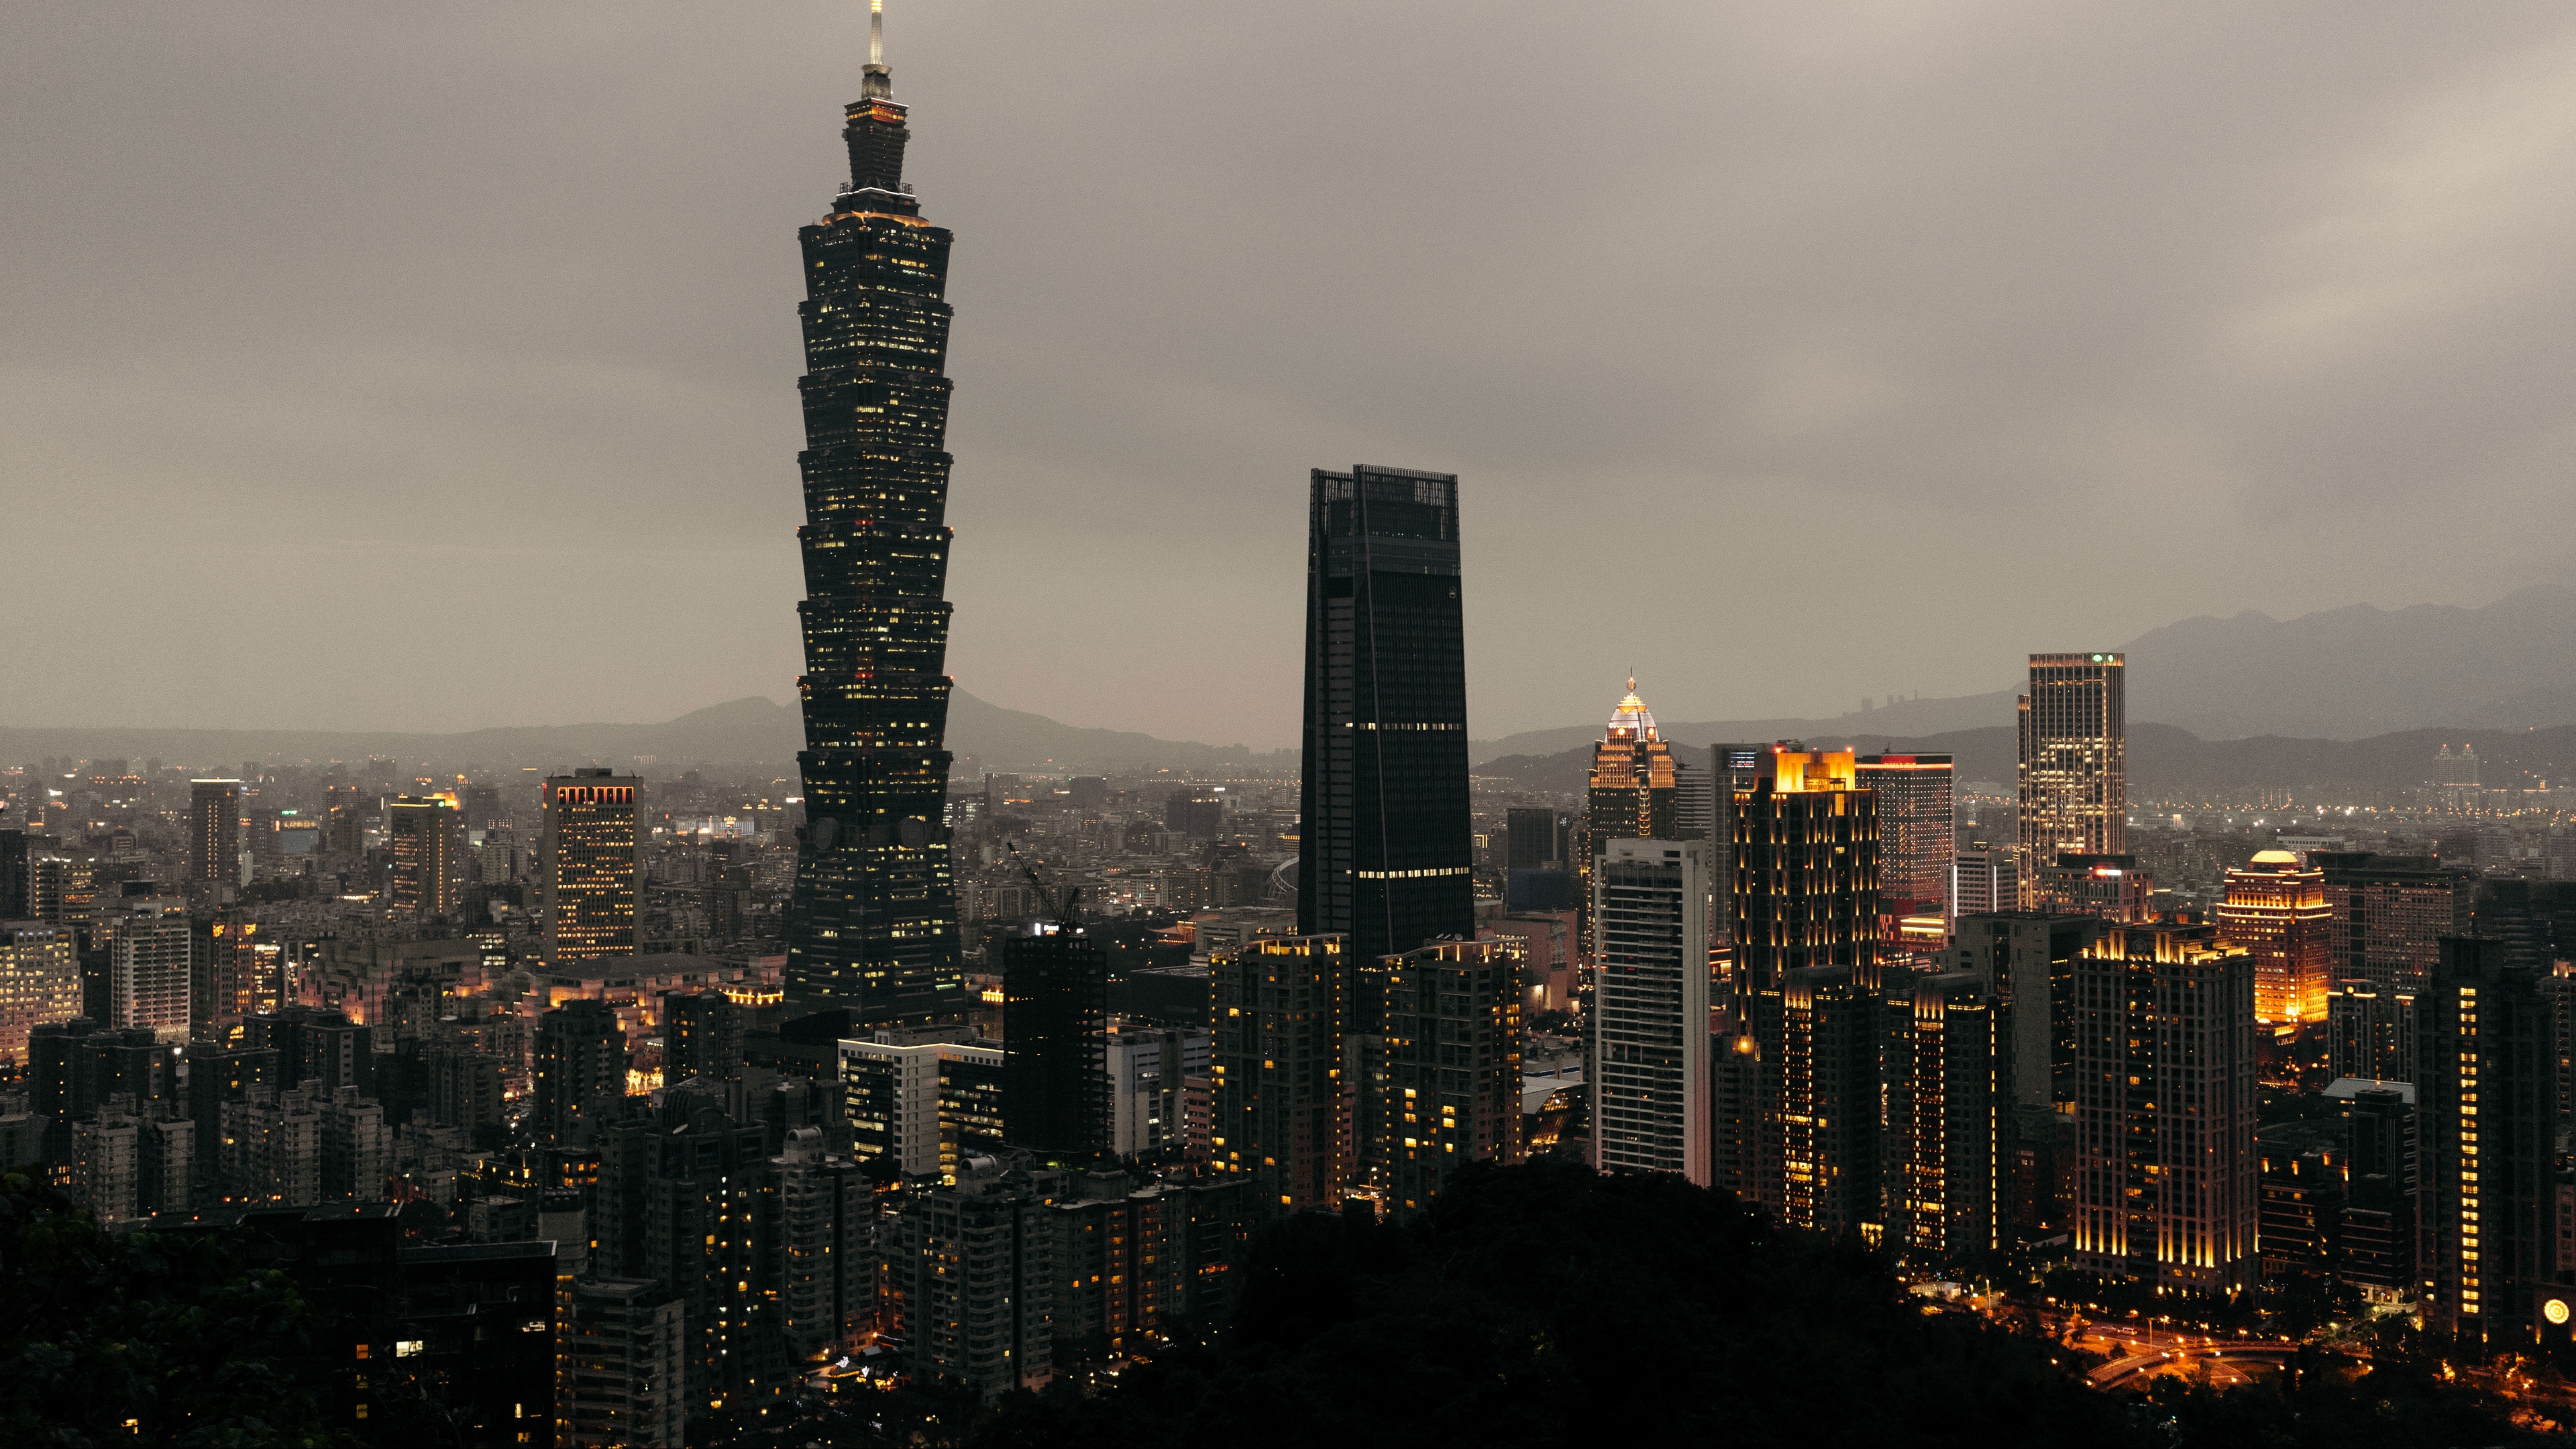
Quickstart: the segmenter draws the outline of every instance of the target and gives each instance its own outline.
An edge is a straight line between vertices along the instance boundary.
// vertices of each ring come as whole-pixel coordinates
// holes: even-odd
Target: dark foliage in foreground
[[[221,1235],[192,1233],[109,1235],[57,1193],[22,1172],[0,1176],[0,1347],[0,1443],[19,1449],[142,1444],[234,1449],[323,1446],[346,1442],[326,1424],[298,1377],[313,1370],[300,1297],[280,1274],[244,1270]]]
[[[2166,1379],[2150,1389],[2151,1403],[2139,1409],[2140,1421],[2168,1428],[2168,1439],[2188,1449],[2254,1449],[2433,1449],[2437,1446],[2532,1446],[2549,1441],[2513,1428],[2469,1392],[2441,1384],[2423,1367],[2408,1361],[2382,1362],[2351,1381],[2304,1355],[2280,1380],[2230,1392]]]
[[[1580,1166],[1545,1163],[1511,1169],[1465,1168],[1431,1211],[1403,1225],[1310,1216],[1278,1224],[1255,1241],[1231,1347],[1220,1353],[1170,1355],[1089,1401],[1068,1390],[1011,1399],[974,1434],[977,1446],[1152,1449],[1204,1446],[1715,1442],[1739,1445],[2118,1444],[2128,1439],[2129,1411],[2051,1363],[2052,1346],[1953,1315],[1926,1316],[1869,1254],[1770,1229],[1727,1197],[1666,1178],[1602,1177]]]

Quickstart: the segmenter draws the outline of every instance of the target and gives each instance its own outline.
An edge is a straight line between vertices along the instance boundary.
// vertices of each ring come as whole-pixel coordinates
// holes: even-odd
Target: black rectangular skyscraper
[[[1413,949],[1444,935],[1472,937],[1474,925],[1456,476],[1360,465],[1350,473],[1312,473],[1299,900],[1300,932],[1347,935],[1347,960],[1359,962]]]
[[[943,672],[950,607],[942,595],[952,531],[943,523],[950,459],[943,446],[950,383],[943,370],[951,309],[942,297],[951,233],[925,223],[902,173],[907,111],[893,100],[879,48],[844,127],[853,176],[822,221],[799,230],[809,295],[800,310],[808,371],[800,383],[808,444],[800,458],[808,523],[799,532],[808,598],[801,607],[806,673],[798,680],[808,747],[799,756],[807,824],[799,853],[786,972],[788,993],[802,1006],[852,1008],[864,1023],[962,1012],[956,912],[943,808],[951,755],[943,746],[951,681]]]
[[[1110,1081],[1106,1067],[1109,959],[1097,941],[1074,928],[1061,926],[1007,939],[1003,946],[1003,1128],[1007,1142],[1054,1157],[1086,1158],[1110,1148]]]

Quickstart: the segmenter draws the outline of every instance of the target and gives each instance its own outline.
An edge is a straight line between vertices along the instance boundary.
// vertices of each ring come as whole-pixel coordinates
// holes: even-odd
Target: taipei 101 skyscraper
[[[788,935],[785,989],[797,1008],[848,1008],[859,1023],[915,1021],[963,1013],[958,926],[944,809],[951,754],[942,745],[951,687],[943,666],[951,605],[942,597],[952,531],[943,523],[950,461],[943,444],[951,381],[943,374],[951,311],[943,296],[951,233],[926,223],[901,170],[908,134],[906,109],[893,100],[882,40],[882,0],[872,0],[871,46],[861,99],[845,107],[851,178],[822,220],[799,231],[808,296],[800,307],[807,371],[800,384],[807,440],[800,458],[807,521],[799,533],[807,596],[800,608],[806,673],[798,680],[807,748],[799,754],[805,813]]]

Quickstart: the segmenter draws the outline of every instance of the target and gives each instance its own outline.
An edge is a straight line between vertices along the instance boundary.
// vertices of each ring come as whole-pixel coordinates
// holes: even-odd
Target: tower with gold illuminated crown
[[[1623,838],[1676,839],[1677,773],[1669,747],[1659,736],[1654,718],[1639,696],[1633,674],[1596,748],[1589,776],[1584,845],[1578,853],[1578,893],[1588,923],[1592,866],[1610,840]]]
[[[807,520],[799,535],[807,596],[800,609],[806,673],[798,680],[807,747],[799,755],[805,813],[788,937],[787,992],[801,1007],[850,1009],[861,1023],[928,1019],[963,1011],[957,921],[944,806],[951,757],[943,739],[952,681],[943,673],[950,607],[943,594],[952,531],[943,522],[951,461],[943,443],[951,384],[943,369],[952,310],[942,296],[952,234],[926,222],[901,170],[908,133],[906,108],[893,100],[882,40],[882,0],[872,0],[870,57],[860,99],[844,108],[851,177],[820,221],[799,230],[808,297],[800,308],[807,372],[800,382],[807,443],[799,458]]]
[[[1660,739],[1654,717],[1639,697],[1632,674],[1626,694],[1613,713],[1602,740],[1597,742],[1589,779],[1588,822],[1595,842],[1615,838],[1675,839],[1676,771],[1670,748]]]

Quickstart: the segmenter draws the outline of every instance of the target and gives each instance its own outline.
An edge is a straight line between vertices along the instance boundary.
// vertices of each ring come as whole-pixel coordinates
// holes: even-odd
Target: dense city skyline
[[[2546,353],[2565,313],[2563,169],[2562,19],[2542,10],[2075,16],[2002,5],[1931,31],[1897,15],[1748,15],[1673,6],[1567,19],[1536,9],[1260,12],[933,5],[904,18],[934,204],[981,242],[956,288],[969,323],[954,444],[964,470],[953,670],[969,692],[1075,723],[1274,748],[1294,740],[1297,554],[1276,540],[1313,465],[1434,458],[1488,521],[1468,543],[1470,653],[1579,648],[1562,593],[1501,580],[1620,572],[1670,608],[1777,583],[1738,529],[1807,499],[1866,552],[2028,560],[2012,592],[1985,569],[1910,571],[1852,594],[1847,662],[1749,658],[1715,631],[1674,630],[1632,659],[1668,719],[1833,715],[1862,695],[2001,688],[2027,648],[2108,647],[2192,614],[2485,602],[2515,585],[2567,577]],[[812,214],[838,160],[805,118],[838,102],[865,43],[851,6],[817,3],[730,14],[678,7],[463,9],[397,17],[276,5],[150,17],[48,7],[15,27],[10,242],[22,287],[4,365],[20,397],[5,447],[44,536],[113,526],[128,567],[187,591],[184,621],[49,548],[19,561],[29,665],[9,722],[411,727],[655,719],[752,693],[783,701],[795,668],[790,311],[777,301],[794,259],[773,218]],[[1469,677],[1478,736],[1581,721],[1597,686],[1491,666]],[[523,625],[531,615],[627,623],[692,665],[629,677],[616,659],[547,653]],[[1566,273],[1510,201],[1538,174],[1582,189],[1600,263]],[[1263,683],[1159,698],[1153,686],[1213,622]],[[1055,118],[1113,105],[1128,136],[1104,201],[1090,144]],[[1280,208],[1328,192],[1376,225],[1294,228]],[[1612,489],[1668,526],[1593,528],[1592,499]],[[1927,608],[1945,628],[1899,639],[1858,627]],[[2183,532],[2113,526],[2148,501]],[[1373,117],[1369,144],[1317,112]],[[1135,225],[1065,228],[1108,205]],[[1559,299],[1536,329],[1516,297]],[[1519,119],[1543,84],[1550,125]]]
[[[1413,443],[1308,471],[1305,528],[1217,489],[1161,510],[1174,446],[1241,377],[1201,368],[1118,483],[1083,472],[1141,377],[1129,348],[1194,345],[1138,262],[1188,256],[1193,214],[1262,215],[1271,198],[1131,205],[1121,165],[1200,138],[1159,95],[1102,125],[1117,64],[1084,76],[1080,206],[958,161],[1026,96],[985,94],[975,23],[922,27],[922,53],[980,76],[943,110],[895,82],[882,0],[866,0],[866,44],[799,138],[840,125],[847,178],[767,220],[796,234],[799,398],[796,706],[742,697],[665,724],[394,734],[0,727],[0,1300],[0,1442],[602,1449],[1117,1448],[1690,1440],[2181,1449],[2538,1446],[2576,1431],[2576,1003],[2576,586],[2528,583],[2489,608],[2188,620],[2121,645],[2101,621],[2262,551],[2280,589],[2313,587],[2307,558],[2227,519],[2296,481],[2279,474],[2202,518],[2206,476],[2114,479],[2105,513],[2025,472],[1923,509],[1805,473],[1679,499],[1636,471],[1679,455],[1634,428],[1589,453],[1576,528],[1523,483],[1693,385],[1650,345],[1587,372],[1582,349],[1653,242],[1569,174],[1509,219],[1543,285],[1473,302],[1491,246],[1434,278],[1424,218],[1380,155],[1439,152],[1460,116],[1425,104],[1496,56],[1488,14],[1361,19],[1353,31],[1451,36],[1442,64],[1339,128],[1405,143],[1353,167],[1262,312],[1319,288],[1349,235],[1377,243],[1377,285],[1437,302],[1342,335],[1336,384],[1402,381],[1284,428],[1307,453],[1402,413]],[[541,642],[563,699],[605,664],[677,701],[763,651],[692,646],[594,574],[609,559],[714,621],[760,590],[651,572],[656,452],[628,498],[573,527],[532,524],[544,567],[510,584],[511,630],[479,633],[460,571],[425,610],[369,544],[297,643],[310,660],[356,619],[376,675],[510,705],[402,631]],[[1298,747],[1264,752],[1072,727],[975,699],[952,676],[952,624],[983,609],[1074,655],[1022,681],[1079,709],[1107,684],[1178,736],[1300,682]],[[1844,377],[1709,414],[1718,458],[1813,455],[1848,470],[1931,415]],[[1614,16],[1513,115],[1520,186],[1582,138],[1571,90],[1607,32],[1713,24],[1794,69],[1777,21]],[[218,674],[301,700],[305,677],[236,649],[218,601],[143,543],[134,597],[185,621]],[[963,427],[982,390],[1084,404],[1045,446],[1055,503],[1032,503],[1007,443]],[[1715,641],[1729,699],[1835,682],[1862,702],[1834,719],[1675,720],[1710,697],[1672,641]],[[986,237],[1044,214],[1083,285],[975,302]],[[1548,427],[1498,415],[1509,350],[1432,355],[1518,326],[1534,305],[1556,324]],[[1950,93],[1960,34],[2077,45],[2088,37],[2010,10],[1880,34]],[[1944,699],[1868,682],[1893,650],[1937,673],[2011,638],[2019,683]],[[1083,369],[1043,376],[1048,308],[1098,305],[1141,319],[1097,334]],[[2415,587],[2463,513],[2411,507],[2409,570],[2354,556],[2376,586]],[[951,558],[1049,519],[1056,531],[998,587]],[[1478,683],[1519,709],[1600,722],[1473,740]],[[1158,31],[1162,75],[1212,38],[1266,31],[1190,13]],[[1131,624],[1206,565],[1175,654]],[[223,692],[128,649],[111,662],[210,712]],[[2328,548],[2373,506],[2351,485],[2293,541]],[[732,272],[697,268],[660,311],[744,301]],[[424,172],[419,225],[380,233],[382,260],[450,222]],[[2092,417],[2089,447],[2143,465],[2135,421]],[[614,209],[582,218],[602,274],[626,265]],[[1263,580],[1303,532],[1303,611]],[[2067,302],[2069,275],[2023,268],[2014,303]],[[1906,248],[1866,234],[1846,261],[1894,277]],[[2489,585],[2546,553],[2478,540]],[[199,533],[197,564],[257,572],[217,529]],[[1992,504],[2027,532],[1952,548]],[[2097,200],[2133,209],[2156,185],[2102,173]],[[1693,510],[1753,504],[1704,551]],[[1219,306],[1201,350],[1258,350]],[[1921,308],[1870,296],[1888,343]],[[403,432],[385,413],[365,436],[397,468]],[[1261,642],[1301,612],[1302,661]]]

